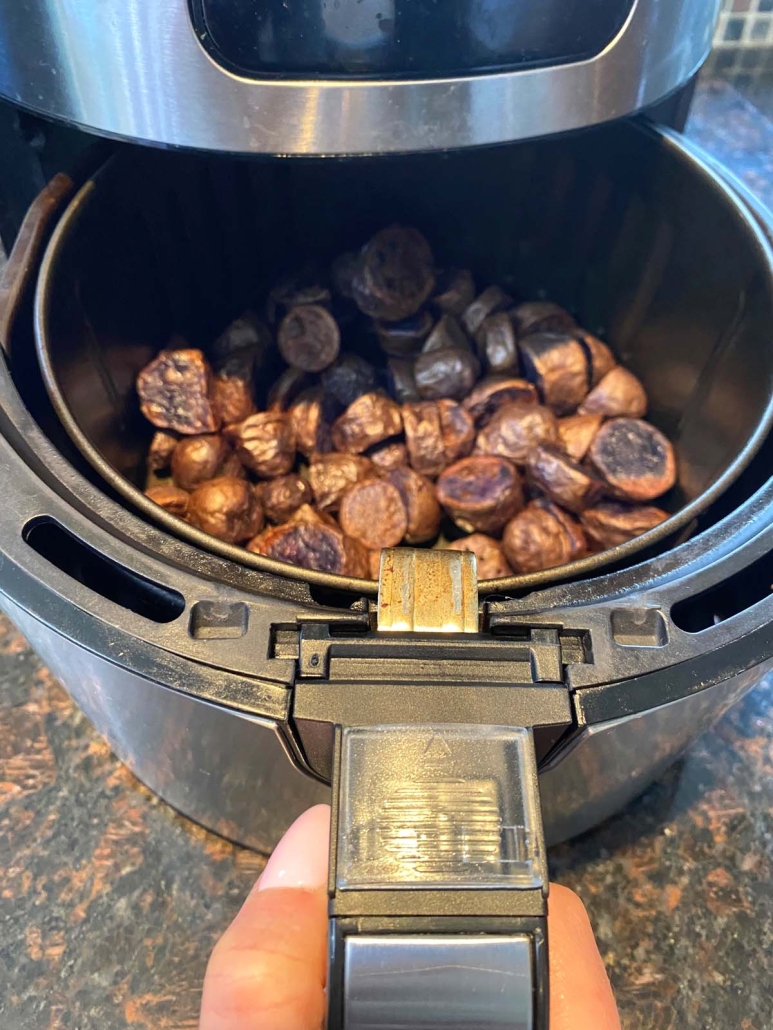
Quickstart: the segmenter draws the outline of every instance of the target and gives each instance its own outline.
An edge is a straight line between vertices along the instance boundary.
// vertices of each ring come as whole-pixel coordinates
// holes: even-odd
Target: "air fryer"
[[[773,234],[769,217],[738,183],[677,133],[642,117],[613,120],[662,99],[691,76],[707,51],[716,4],[592,3],[579,24],[568,8],[505,4],[407,2],[304,7],[305,46],[292,47],[301,27],[284,5],[123,2],[85,63],[77,55],[97,30],[88,0],[53,15],[43,0],[31,11],[0,1],[0,30],[25,42],[0,63],[0,91],[22,106],[128,141],[92,152],[71,132],[86,157],[46,186],[23,223],[3,281],[0,449],[7,501],[0,511],[1,603],[122,759],[170,804],[217,832],[266,852],[300,811],[333,795],[329,1026],[413,1025],[400,949],[418,935],[433,947],[421,990],[436,1001],[437,1025],[491,974],[480,942],[502,946],[502,1006],[483,1015],[546,1026],[545,845],[585,831],[629,801],[771,668],[773,544],[770,423],[773,416]],[[175,331],[203,346],[302,256],[326,260],[393,220],[416,225],[432,238],[440,262],[469,262],[487,279],[508,283],[519,296],[550,295],[605,338],[648,388],[652,420],[675,441],[680,471],[663,525],[613,550],[546,572],[477,584],[469,557],[397,550],[383,563],[380,585],[286,566],[209,538],[152,506],[141,493],[149,428],[138,413],[135,374]],[[452,937],[464,951],[465,975],[449,985],[443,942]],[[390,973],[384,991],[371,993],[373,968]]]

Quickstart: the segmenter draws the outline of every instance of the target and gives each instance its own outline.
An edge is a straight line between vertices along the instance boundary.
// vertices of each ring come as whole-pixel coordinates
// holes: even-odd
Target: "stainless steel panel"
[[[302,773],[293,763],[274,723],[200,701],[157,684],[108,661],[48,628],[2,595],[2,607],[117,754],[139,778],[176,809],[215,832],[263,852],[269,852],[296,817],[312,805],[329,800],[329,789]]]
[[[524,936],[495,936],[475,937],[462,935],[451,937],[378,937],[353,937],[346,940],[344,963],[344,1030],[419,1030],[424,1026],[442,1030],[533,1030],[533,978],[530,940]]]
[[[773,666],[773,660],[699,692],[668,704],[633,715],[609,721],[586,729],[569,751],[556,757],[554,763],[540,773],[540,792],[547,844],[554,844],[578,835],[610,816],[638,795],[668,768],[688,745],[709,728],[737,701],[758,683]]]
[[[224,71],[204,52],[194,34],[185,0],[29,0],[0,0],[0,95],[45,114],[65,119],[105,134],[159,143],[215,150],[286,154],[345,154],[427,150],[496,143],[569,130],[619,117],[658,101],[688,79],[708,53],[720,0],[637,0],[617,38],[595,58],[574,64],[460,78],[412,81],[330,80],[248,80]]]

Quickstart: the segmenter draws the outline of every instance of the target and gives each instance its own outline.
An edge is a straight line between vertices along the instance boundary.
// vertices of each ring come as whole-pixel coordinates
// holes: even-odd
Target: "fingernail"
[[[256,887],[258,891],[277,888],[296,888],[314,890],[326,886],[328,875],[328,857],[330,826],[330,806],[318,805],[301,815],[293,824],[274,850]]]

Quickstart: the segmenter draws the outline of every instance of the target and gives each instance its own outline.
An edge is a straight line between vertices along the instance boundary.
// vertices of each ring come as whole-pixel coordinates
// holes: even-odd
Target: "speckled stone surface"
[[[203,831],[160,802],[123,768],[8,622],[0,617],[0,1029],[15,1030],[195,1030],[206,957],[263,866],[261,858]],[[770,1030],[773,1019],[773,682],[761,685],[641,798],[607,824],[552,853],[552,877],[578,890],[588,906],[613,981],[625,1030]],[[773,204],[773,126],[724,83],[702,84],[689,131]]]
[[[760,108],[773,113],[773,76],[756,80],[756,89],[749,88],[743,93],[723,80],[713,79],[699,85],[692,108],[687,133],[744,182],[769,208],[773,211],[773,122]]]

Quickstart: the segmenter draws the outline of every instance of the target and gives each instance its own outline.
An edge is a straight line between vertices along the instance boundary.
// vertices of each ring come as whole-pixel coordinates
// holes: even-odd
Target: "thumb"
[[[550,1030],[621,1030],[614,997],[585,907],[579,897],[570,890],[556,884],[551,884],[548,905],[548,939],[550,986]]]
[[[292,826],[273,853],[256,887],[212,953],[205,977],[199,1030],[319,1030],[325,1021],[325,996],[327,924],[327,880],[330,807],[321,805],[306,812]]]
[[[327,879],[330,808],[319,805],[299,817],[279,844],[259,881],[230,927],[215,947],[207,969],[202,1000],[200,1030],[320,1030],[324,1023],[327,931]],[[620,1030],[614,999],[582,901],[568,889],[552,884],[548,913],[551,1030]]]

